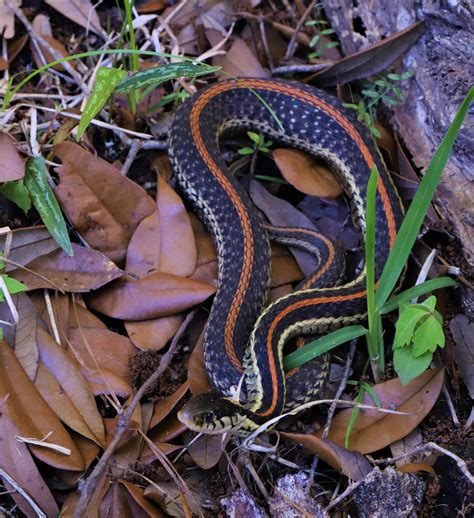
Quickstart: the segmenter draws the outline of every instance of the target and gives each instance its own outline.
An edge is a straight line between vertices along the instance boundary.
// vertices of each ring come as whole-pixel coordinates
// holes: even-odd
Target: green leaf
[[[367,394],[368,394],[376,406],[380,408],[382,405],[380,399],[378,395],[372,386],[365,382],[364,383],[363,381],[362,386]]]
[[[317,44],[320,39],[320,34],[316,35],[310,40],[309,47],[313,47]]]
[[[221,67],[205,65],[197,63],[180,62],[176,63],[169,63],[138,72],[131,76],[121,81],[116,88],[117,93],[129,93],[136,90],[149,87],[151,85],[157,86],[166,81],[182,77],[195,77],[213,73],[220,70]]]
[[[387,78],[393,81],[397,81],[401,80],[401,76],[398,74],[391,73],[386,75]]]
[[[3,279],[7,287],[9,293],[13,295],[14,294],[28,290],[27,289],[27,287],[22,283],[13,278],[12,278],[5,274],[0,275]]]
[[[401,381],[402,385],[406,385],[412,380],[424,372],[429,366],[433,356],[431,352],[428,352],[416,358],[413,355],[412,347],[401,348],[395,349],[393,355],[394,367]]]
[[[376,92],[372,90],[362,90],[362,94],[366,96],[371,98],[375,98],[379,97],[379,94]]]
[[[398,105],[398,101],[388,96],[384,95],[383,98],[383,102],[389,105],[390,106],[396,106]]]
[[[257,144],[258,144],[261,142],[262,136],[252,131],[247,131],[247,134],[250,139]]]
[[[433,295],[430,296],[420,304],[424,306],[431,312],[433,312],[435,309],[437,301],[435,296]]]
[[[112,68],[101,67],[97,71],[94,87],[88,99],[85,107],[82,113],[77,134],[77,139],[80,140],[91,121],[102,109],[114,91],[116,86],[126,77],[127,73],[123,70]]]
[[[436,350],[437,346],[444,347],[445,343],[445,338],[442,325],[433,314],[431,315],[418,326],[413,335],[412,341],[413,343],[413,356],[417,358],[429,351],[432,353]]]
[[[401,80],[406,80],[414,76],[414,71],[410,70],[405,72],[401,75]]]
[[[394,245],[390,253],[379,282],[377,293],[377,304],[379,308],[383,306],[393,290],[404,267],[422,224],[426,213],[454,144],[470,105],[474,97],[474,87],[472,87],[460,107],[451,125],[431,161],[420,184],[417,192],[403,221],[399,231]]]
[[[419,305],[410,305],[402,302],[400,305],[400,312],[399,317],[395,325],[396,329],[393,345],[394,349],[403,347],[411,343],[415,330],[416,325],[420,322],[421,319],[426,318],[427,314],[427,310]]]
[[[349,103],[343,103],[343,106],[350,109],[357,110],[359,109],[359,106],[355,104]]]
[[[28,160],[26,164],[25,175],[25,184],[34,205],[52,236],[60,246],[69,256],[73,257],[73,252],[63,215],[53,192],[47,181],[47,172],[44,159],[39,155]]]
[[[318,356],[344,343],[353,339],[358,338],[367,334],[367,329],[359,325],[355,325],[353,326],[348,326],[337,330],[333,332],[307,344],[303,347],[289,354],[285,357],[283,362],[285,371],[287,371],[300,366]]]
[[[253,148],[249,147],[245,147],[238,150],[238,153],[242,155],[249,155],[253,153],[254,153],[255,150]]]
[[[334,29],[330,28],[326,29],[325,29],[319,32],[321,33],[318,34],[323,35],[329,35],[334,33],[335,32]]]
[[[369,129],[372,135],[376,137],[377,138],[381,138],[381,134],[379,130],[375,127],[374,126],[370,126]]]
[[[25,186],[23,180],[19,180],[11,182],[7,182],[2,186],[0,188],[0,192],[6,198],[14,203],[22,209],[26,214],[31,207],[31,200],[28,191]]]
[[[446,287],[453,287],[458,286],[458,283],[449,277],[440,277],[440,278],[429,280],[414,287],[408,289],[389,299],[382,307],[380,311],[382,315],[386,314],[396,309],[401,301],[408,301],[414,298],[432,291]]]

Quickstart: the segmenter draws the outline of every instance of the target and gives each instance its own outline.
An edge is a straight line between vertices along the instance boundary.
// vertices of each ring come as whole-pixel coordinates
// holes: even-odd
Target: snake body
[[[324,384],[325,362],[319,362],[319,370],[313,374],[314,385],[308,386],[308,374],[291,382],[300,395],[287,394],[282,362],[282,347],[291,337],[306,334],[319,335],[347,324],[361,321],[366,315],[365,274],[342,286],[321,287],[321,279],[331,273],[340,254],[336,253],[330,240],[314,235],[312,241],[319,241],[324,257],[317,272],[293,293],[274,302],[264,309],[270,277],[270,255],[268,237],[262,218],[239,183],[228,170],[219,149],[219,139],[226,131],[253,130],[280,144],[306,151],[324,160],[338,177],[351,204],[354,222],[363,237],[365,229],[365,193],[370,172],[375,164],[379,172],[376,205],[376,278],[381,273],[403,215],[400,201],[376,146],[366,130],[337,98],[309,86],[278,80],[245,79],[224,81],[204,89],[184,102],[176,112],[169,136],[169,153],[179,186],[193,208],[198,213],[213,236],[218,252],[218,289],[208,321],[204,345],[205,366],[215,392],[193,398],[178,415],[192,430],[210,433],[233,429],[246,433],[265,421],[302,402],[304,398],[316,397]],[[244,372],[245,378],[244,401],[238,402],[233,397]],[[309,230],[300,229],[303,238],[308,236]]]

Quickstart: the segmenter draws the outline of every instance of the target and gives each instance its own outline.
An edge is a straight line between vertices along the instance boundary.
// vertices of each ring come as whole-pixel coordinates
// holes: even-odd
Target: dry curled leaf
[[[154,404],[153,413],[149,426],[151,428],[152,428],[159,424],[162,420],[170,414],[189,389],[189,380],[179,387],[169,396]]]
[[[129,241],[142,219],[155,211],[155,203],[140,186],[128,178],[120,174],[118,170],[106,161],[96,157],[76,144],[69,142],[63,142],[54,148],[55,156],[62,160],[62,166],[57,169],[60,180],[55,193],[63,209],[88,244],[103,253],[116,262],[124,260]]]
[[[154,319],[138,321],[134,322],[130,321],[124,323],[128,335],[130,339],[136,347],[142,350],[161,350],[176,333],[184,319],[183,313],[171,316]]]
[[[16,148],[13,139],[6,133],[0,130],[0,155],[2,158],[0,162],[0,183],[10,181],[20,180],[24,177],[25,171],[25,165],[24,161],[19,154]]]
[[[71,452],[68,456],[52,448],[30,444],[29,448],[38,459],[51,466],[61,469],[76,471],[83,471],[84,463],[81,455],[65,428],[41,396],[21,366],[12,349],[5,340],[0,345],[0,397],[3,401],[3,411],[12,419],[22,436],[65,448]]]
[[[104,33],[101,26],[100,20],[94,6],[90,0],[45,0],[47,4],[48,4],[59,12],[85,29],[93,32],[99,35],[103,35]]]
[[[231,438],[231,434],[224,434],[210,435],[204,434],[197,438],[193,437],[189,432],[187,441],[185,438],[185,443],[189,443],[187,449],[194,462],[202,469],[210,469],[216,466],[223,454],[225,447]]]
[[[51,48],[58,52],[61,57],[66,57],[69,55],[64,45],[54,38],[50,22],[49,17],[43,14],[38,14],[33,20],[32,25],[35,33],[41,36]],[[48,47],[43,45],[35,40],[31,42],[31,49],[33,57],[37,67],[39,68],[46,64],[56,60],[57,58],[53,56]],[[63,64],[59,64],[52,67],[59,71],[65,71]],[[71,61],[70,66],[74,68],[76,66]]]
[[[347,450],[327,439],[322,439],[314,435],[294,433],[281,432],[282,436],[293,441],[301,444],[307,449],[320,457],[325,462],[341,473],[353,480],[362,480],[372,469],[370,463],[359,453]]]
[[[316,162],[309,154],[295,149],[274,149],[273,156],[278,167],[283,177],[294,187],[299,191],[309,195],[327,198],[334,198],[340,196],[343,191],[341,186],[338,180],[325,164]]]
[[[139,280],[123,279],[119,280],[87,297],[88,305],[95,310],[108,316],[128,320],[142,320],[171,315],[179,313],[204,301],[214,293],[215,288],[206,283],[174,275],[162,273],[155,273]]]
[[[86,292],[97,289],[106,284],[124,275],[123,271],[119,268],[103,254],[90,248],[82,247],[73,243],[72,246],[74,254],[71,258],[62,250],[57,250],[47,255],[41,257],[28,264],[29,272],[19,268],[11,272],[11,276],[25,284],[29,290],[41,288],[52,288],[69,292]]]
[[[349,449],[365,454],[373,452],[383,448],[407,435],[424,419],[438,399],[444,379],[444,369],[430,369],[406,385],[401,385],[399,377],[379,384],[373,387],[380,401],[382,408],[408,413],[410,415],[401,415],[389,414],[371,410],[361,409],[350,436]],[[334,417],[328,436],[330,440],[339,445],[344,444],[347,427],[353,411],[352,407],[341,411]],[[370,405],[374,404],[371,398],[366,394],[363,402]]]

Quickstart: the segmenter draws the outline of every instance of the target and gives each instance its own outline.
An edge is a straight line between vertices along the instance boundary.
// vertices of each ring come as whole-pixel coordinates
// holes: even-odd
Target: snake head
[[[178,419],[190,429],[196,432],[211,434],[218,434],[227,432],[238,429],[240,424],[245,420],[245,416],[244,409],[236,402],[217,393],[209,393],[192,397],[178,413]]]

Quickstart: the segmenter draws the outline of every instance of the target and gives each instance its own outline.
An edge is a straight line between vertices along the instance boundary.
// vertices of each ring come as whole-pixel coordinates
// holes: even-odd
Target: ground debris
[[[230,497],[221,499],[220,503],[226,511],[227,518],[236,518],[244,516],[255,518],[265,518],[268,516],[265,511],[261,509],[250,494],[242,489],[237,489]]]
[[[301,516],[311,516],[317,518],[324,518],[328,516],[322,508],[307,491],[309,479],[308,475],[300,471],[299,473],[286,475],[277,480],[275,486],[274,495],[269,500],[270,515],[274,518],[297,518]]]
[[[382,471],[378,467],[369,473],[363,483],[354,491],[354,500],[359,512],[358,516],[361,518],[369,517],[374,518],[386,516],[409,517],[417,517],[416,509],[421,502],[424,495],[426,485],[420,478],[413,474],[402,473],[390,467]]]

